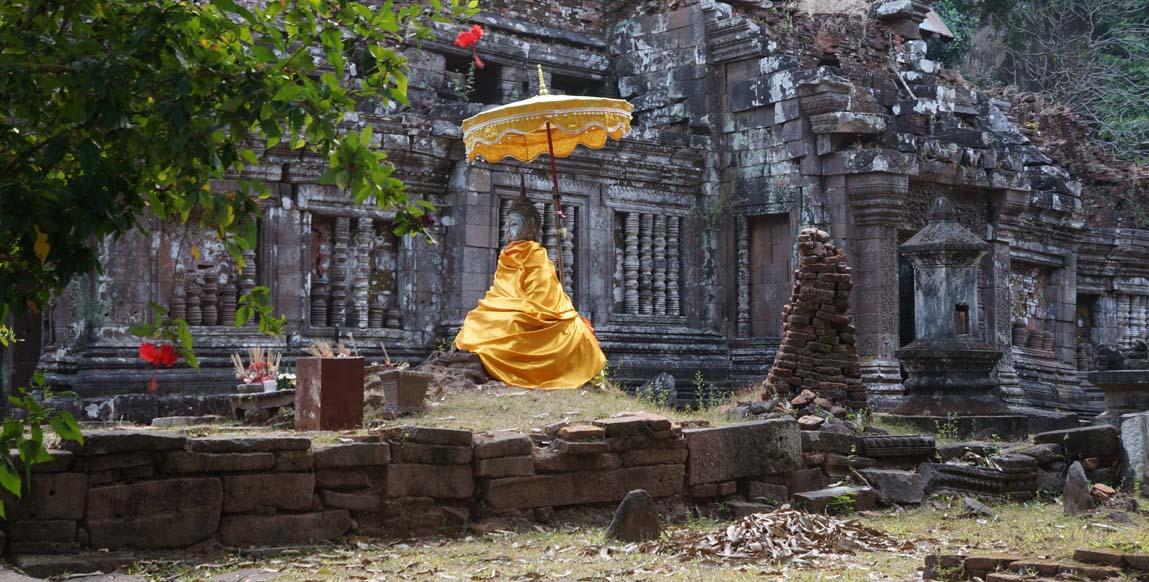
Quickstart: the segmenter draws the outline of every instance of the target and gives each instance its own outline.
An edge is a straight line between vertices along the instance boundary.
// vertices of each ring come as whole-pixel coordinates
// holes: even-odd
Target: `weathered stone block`
[[[549,507],[620,501],[631,490],[644,489],[653,497],[668,497],[682,492],[684,477],[682,467],[675,465],[653,465],[649,466],[624,468],[607,471],[585,471],[490,480],[483,483],[482,501],[494,509]]]
[[[867,510],[875,507],[877,496],[871,487],[860,487],[841,486],[814,491],[795,493],[793,497],[795,502],[811,512],[822,512],[833,503],[843,500],[846,496],[850,496],[850,509],[857,510]]]
[[[588,470],[609,470],[618,468],[623,465],[619,454],[581,455],[561,454],[555,449],[536,450],[533,456],[535,464],[535,471],[541,473],[581,471]]]
[[[32,464],[32,473],[47,473],[64,472],[71,469],[75,455],[73,452],[59,449],[49,449],[48,452],[52,459],[51,461]],[[23,471],[23,464],[20,462],[18,454],[12,453],[11,458],[14,465],[18,470]]]
[[[386,469],[385,492],[387,497],[403,497],[416,496],[440,499],[458,499],[471,497],[474,491],[473,474],[470,465],[442,465],[408,464],[391,464]]]
[[[268,515],[241,515],[224,517],[220,524],[220,539],[224,544],[236,546],[262,545],[300,544],[337,538],[349,530],[351,522],[349,512],[345,510],[334,510],[315,513]]]
[[[858,436],[824,431],[802,431],[800,435],[803,452],[829,452],[846,455],[857,452]]]
[[[475,459],[484,459],[500,457],[509,457],[530,455],[534,446],[532,440],[526,435],[515,433],[499,433],[494,435],[477,435],[474,439],[474,451]]]
[[[260,508],[272,508],[291,511],[304,511],[310,508],[315,486],[315,475],[302,473],[277,473],[271,474],[237,475],[223,477],[224,498],[222,508],[224,513],[241,513],[255,511]]]
[[[190,439],[187,447],[189,451],[208,453],[237,453],[260,452],[305,451],[311,447],[311,439],[304,437],[271,435],[273,436],[243,437],[210,437]]]
[[[474,437],[472,431],[452,429],[406,426],[385,433],[388,440],[394,440],[435,445],[458,446],[472,446]]]
[[[687,470],[690,485],[712,482],[729,481],[758,475],[787,473],[801,469],[801,439],[797,424],[791,419],[773,419],[764,421],[733,424],[715,428],[697,429],[683,431],[688,447]]]
[[[311,470],[313,466],[313,459],[311,451],[301,450],[296,451],[285,451],[275,453],[275,461],[273,466],[273,470],[279,472],[301,472]]]
[[[621,452],[621,458],[624,466],[660,465],[663,464],[684,464],[687,458],[687,450],[683,449],[638,449]]]
[[[78,520],[84,517],[88,486],[88,477],[81,473],[33,473],[29,491],[17,500],[5,491],[0,494],[3,499],[8,519],[17,520]]]
[[[501,457],[476,461],[475,472],[476,477],[493,478],[535,475],[534,460],[531,456],[521,456],[519,457]]]
[[[390,462],[390,446],[385,443],[349,443],[317,447],[313,453],[313,464],[316,469],[324,469],[340,467],[373,466],[384,465]]]
[[[275,456],[271,453],[236,453],[214,454],[177,451],[165,454],[161,469],[165,473],[207,473],[228,472],[257,471],[272,469],[275,462]]]
[[[70,520],[33,520],[31,521],[10,521],[6,523],[8,542],[74,542],[76,538],[76,521]]]
[[[925,483],[923,476],[915,472],[892,470],[862,469],[860,472],[875,490],[879,499],[892,503],[903,504],[918,504],[922,502]]]
[[[575,442],[594,441],[600,440],[606,438],[606,430],[602,427],[591,425],[570,425],[562,428],[558,431],[558,437],[563,440]]]
[[[672,427],[672,423],[666,418],[650,414],[633,414],[622,417],[596,420],[592,424],[605,429],[606,437],[642,436],[661,431],[669,431]]]
[[[405,463],[447,465],[467,464],[471,462],[473,457],[473,451],[472,447],[458,446],[432,445],[408,442],[393,442],[391,446],[391,453],[396,463]]]
[[[382,507],[380,498],[372,489],[358,492],[340,492],[328,490],[320,490],[320,498],[325,508],[344,509],[355,512],[373,512],[380,511]]]
[[[789,497],[789,491],[785,485],[776,484],[757,481],[745,481],[742,490],[744,496],[751,501],[765,499],[777,503],[785,502]]]
[[[87,496],[86,526],[91,547],[112,549],[127,548],[147,549],[185,547],[206,539],[213,535],[218,527],[223,498],[221,480],[214,478],[188,478],[153,481],[133,484],[91,488]]]
[[[578,442],[559,439],[552,444],[553,449],[560,455],[574,455],[578,456],[591,455],[598,455],[610,452],[610,445],[606,441],[586,442]]]
[[[70,441],[63,441],[60,445],[62,449],[74,452],[77,457],[130,452],[161,452],[177,450],[184,448],[187,438],[176,434],[156,431],[132,431],[97,430],[85,432],[83,445]]]
[[[799,470],[794,472],[789,475],[786,484],[790,492],[800,492],[817,490],[824,488],[826,483],[825,476],[820,468],[812,468]]]
[[[317,470],[315,474],[317,487],[326,489],[351,490],[367,488],[372,484],[372,474],[377,473],[380,483],[384,474],[384,468],[373,469],[369,475],[369,469],[361,468],[340,468],[336,469]]]
[[[152,451],[135,451],[110,454],[83,456],[78,457],[73,464],[74,470],[90,473],[95,473],[146,466],[150,466],[160,463],[163,454]]]

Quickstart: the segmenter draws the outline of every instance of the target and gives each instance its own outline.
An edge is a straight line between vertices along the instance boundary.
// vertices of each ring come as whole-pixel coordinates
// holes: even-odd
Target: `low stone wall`
[[[391,538],[457,532],[471,522],[501,515],[545,520],[554,508],[618,503],[632,489],[644,489],[657,499],[684,496],[702,499],[744,491],[785,495],[787,479],[801,466],[801,440],[796,422],[787,418],[686,431],[663,417],[638,415],[558,428],[551,434],[473,434],[469,431],[416,427],[397,428],[342,444],[316,444],[306,436],[274,435],[191,438],[157,431],[92,431],[85,435],[85,446],[52,452],[54,461],[34,466],[30,490],[22,499],[4,498],[8,513],[0,540],[6,554],[57,554],[91,550],[186,548],[211,545],[250,546],[295,544],[335,538],[351,532]]]

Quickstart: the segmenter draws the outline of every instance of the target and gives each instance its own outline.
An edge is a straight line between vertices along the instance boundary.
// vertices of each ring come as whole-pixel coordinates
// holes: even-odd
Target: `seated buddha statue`
[[[509,210],[505,223],[506,245],[500,253],[493,284],[476,308],[469,312],[454,343],[456,347],[476,353],[490,375],[509,385],[533,389],[577,388],[599,375],[606,362],[590,323],[579,315],[557,278],[555,266],[540,243],[541,218],[538,211],[525,196],[520,195]]]

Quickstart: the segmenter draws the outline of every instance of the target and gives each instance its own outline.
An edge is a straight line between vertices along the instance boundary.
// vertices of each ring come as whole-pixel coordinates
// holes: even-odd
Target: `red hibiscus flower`
[[[475,46],[481,39],[484,33],[483,29],[480,25],[475,24],[468,30],[459,33],[453,43],[461,48],[471,48],[475,64],[479,69],[485,66],[482,60],[478,56]]]
[[[155,344],[148,342],[143,342],[139,348],[139,357],[143,360],[152,364],[154,368],[153,377],[150,382],[148,388],[148,392],[153,394],[157,391],[158,385],[158,370],[159,366],[170,367],[179,359],[179,355],[171,344],[164,344],[158,348]]]

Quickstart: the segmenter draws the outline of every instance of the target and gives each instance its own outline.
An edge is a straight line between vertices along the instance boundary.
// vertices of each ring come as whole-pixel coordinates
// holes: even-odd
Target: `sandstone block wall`
[[[688,432],[663,417],[643,415],[600,420],[591,425],[566,426],[549,434],[474,435],[471,431],[418,427],[399,428],[337,444],[319,444],[305,436],[283,435],[190,438],[156,431],[94,431],[85,435],[85,446],[53,451],[53,461],[35,466],[29,492],[20,499],[4,497],[8,518],[0,523],[0,547],[6,555],[59,554],[85,550],[172,549],[215,543],[230,546],[290,545],[336,538],[350,532],[392,538],[459,532],[469,523],[489,517],[547,518],[555,508],[618,503],[630,490],[645,489],[656,498],[688,496],[703,498],[732,494],[765,482],[780,483],[800,465],[800,443],[796,422],[786,418]]]

